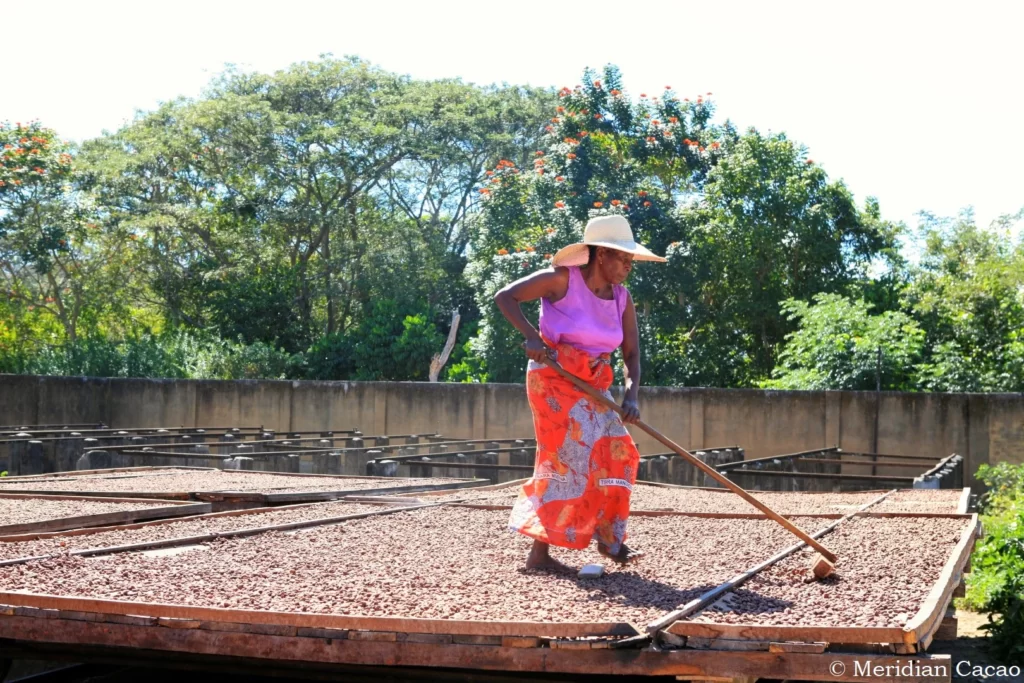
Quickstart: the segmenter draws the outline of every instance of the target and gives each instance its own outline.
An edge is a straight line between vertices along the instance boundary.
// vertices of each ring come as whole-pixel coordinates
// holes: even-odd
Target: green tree
[[[955,218],[940,218],[927,213],[922,215],[921,237],[924,246],[920,264],[904,294],[904,306],[919,319],[926,334],[927,354],[919,369],[918,388],[931,391],[1024,391],[1024,241],[1012,242],[1009,229],[1014,221],[1024,217],[1023,211],[1015,216],[1004,216],[990,230],[976,227],[972,212],[967,211]]]
[[[8,309],[17,317],[49,316],[58,323],[65,339],[75,342],[84,326],[91,331],[125,313],[128,293],[134,280],[128,256],[133,249],[136,235],[122,231],[104,231],[97,223],[96,213],[88,197],[79,193],[71,148],[60,140],[53,130],[33,121],[27,125],[0,123],[0,273],[8,300]]]
[[[875,389],[878,382],[884,390],[909,390],[914,388],[914,371],[923,347],[924,333],[915,321],[903,312],[888,311],[872,316],[870,304],[835,294],[817,294],[812,304],[791,299],[784,302],[783,309],[800,327],[788,335],[772,380],[762,383],[766,388],[816,390],[836,389],[865,390]]]

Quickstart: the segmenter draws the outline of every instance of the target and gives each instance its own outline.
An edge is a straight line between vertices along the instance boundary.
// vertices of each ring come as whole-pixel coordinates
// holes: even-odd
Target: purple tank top
[[[613,300],[605,300],[598,297],[587,287],[579,267],[569,267],[569,281],[567,291],[563,298],[553,303],[546,298],[541,299],[540,333],[552,343],[567,343],[578,349],[594,355],[612,352],[622,344],[623,338],[622,317],[627,295],[626,289],[620,285],[613,285]]]

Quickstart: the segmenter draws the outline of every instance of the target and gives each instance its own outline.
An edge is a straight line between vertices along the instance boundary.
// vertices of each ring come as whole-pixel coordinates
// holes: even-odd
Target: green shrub
[[[1020,636],[1024,631],[1024,503],[1024,465],[1014,466],[1001,462],[996,468],[984,465],[978,470],[978,476],[990,489],[982,498],[982,524],[987,534],[972,555],[972,570],[967,579],[968,589],[964,603],[969,608],[989,614],[989,623],[984,626],[990,636],[990,647],[995,657],[1008,664],[1024,664],[1024,642]]]

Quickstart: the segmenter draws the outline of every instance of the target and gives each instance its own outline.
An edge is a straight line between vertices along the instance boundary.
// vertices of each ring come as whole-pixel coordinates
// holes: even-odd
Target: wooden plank
[[[969,487],[965,487],[958,502],[957,512],[966,514],[968,512],[971,494],[971,490]]]
[[[945,565],[938,580],[933,586],[918,612],[904,627],[906,635],[903,642],[912,643],[921,642],[930,637],[933,631],[937,629],[942,616],[945,612],[952,598],[952,594],[956,584],[954,577],[961,574],[977,539],[979,530],[978,517],[975,513],[962,533],[959,541]]]
[[[370,617],[291,612],[278,612],[234,609],[58,596],[23,592],[0,592],[0,602],[10,605],[114,614],[143,614],[148,616],[209,621],[285,625],[298,627],[417,633],[443,633],[457,635],[499,635],[574,637],[597,635],[631,636],[640,634],[634,626],[625,622],[562,623],[515,621],[488,622],[396,617]]]
[[[11,535],[32,532],[60,531],[88,527],[116,525],[150,519],[188,516],[210,512],[210,505],[206,503],[172,503],[168,500],[168,505],[152,505],[153,501],[148,500],[152,507],[132,510],[126,510],[86,515],[70,516],[19,524],[0,525],[0,535]],[[96,498],[78,497],[79,500],[97,501]],[[28,496],[27,499],[39,500],[42,496]],[[13,497],[7,494],[7,498]]]
[[[956,640],[958,633],[958,619],[956,615],[955,610],[951,608],[947,608],[946,613],[939,626],[935,631],[933,636],[933,640],[944,641]]]
[[[828,644],[824,642],[769,642],[769,652],[786,653],[820,653],[824,652]]]
[[[727,657],[715,650],[689,650],[659,651],[627,649],[593,649],[581,651],[540,648],[485,647],[465,645],[404,642],[366,642],[305,637],[287,637],[190,629],[158,628],[78,621],[39,619],[12,616],[0,618],[0,638],[4,644],[37,643],[72,651],[107,657],[119,653],[123,658],[128,648],[145,652],[150,661],[159,655],[181,661],[190,657],[204,657],[207,663],[223,658],[227,662],[250,658],[254,661],[305,669],[310,664],[337,664],[400,667],[434,667],[473,670],[617,675],[624,676],[716,676],[733,679],[742,677],[817,681],[885,681],[889,683],[950,683],[953,662],[948,655],[920,655],[915,657],[884,655],[871,658],[871,666],[895,668],[912,663],[914,674],[858,679],[852,675],[857,661],[864,665],[865,655],[827,652],[817,653],[729,652]],[[839,676],[829,675],[829,666],[834,662],[842,663],[845,673]]]
[[[697,649],[708,649],[732,651],[769,651],[770,641],[745,640],[741,640],[718,638],[687,637],[686,646]]]
[[[792,641],[862,643],[881,643],[902,642],[904,635],[903,629],[896,627],[836,627],[814,626],[788,626],[694,622],[677,621],[669,626],[667,630],[677,635],[691,637],[741,639],[768,641]]]

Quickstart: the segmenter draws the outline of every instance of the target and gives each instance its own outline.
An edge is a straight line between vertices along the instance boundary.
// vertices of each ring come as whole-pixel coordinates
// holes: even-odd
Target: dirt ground
[[[960,677],[956,675],[957,662],[968,661],[973,665],[980,665],[997,664],[985,650],[985,631],[980,628],[987,623],[987,615],[957,608],[956,613],[958,621],[957,632],[958,636],[956,640],[948,641],[934,641],[928,651],[935,654],[947,654],[951,655],[954,671],[953,680],[959,683],[1009,683],[1010,678],[980,678],[972,676]]]

